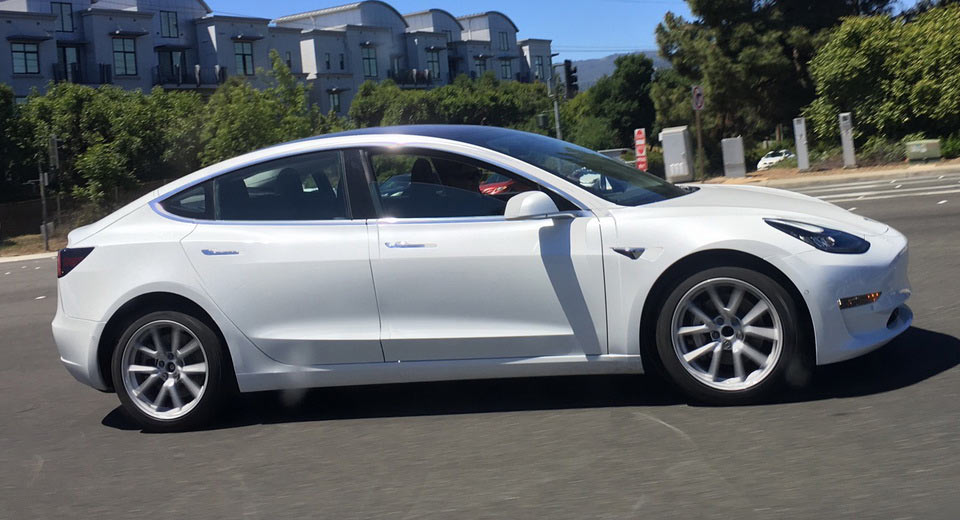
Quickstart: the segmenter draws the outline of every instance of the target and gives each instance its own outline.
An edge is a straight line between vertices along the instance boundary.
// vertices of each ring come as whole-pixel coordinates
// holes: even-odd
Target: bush
[[[941,153],[943,158],[953,158],[960,157],[960,132],[958,132],[941,139]]]

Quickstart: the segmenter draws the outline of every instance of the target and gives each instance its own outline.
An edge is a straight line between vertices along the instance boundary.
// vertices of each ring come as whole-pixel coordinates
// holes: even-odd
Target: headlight
[[[764,219],[765,222],[773,227],[809,244],[814,247],[826,252],[841,254],[862,254],[869,250],[870,246],[869,242],[857,236],[838,230],[826,228],[801,222],[778,219]]]

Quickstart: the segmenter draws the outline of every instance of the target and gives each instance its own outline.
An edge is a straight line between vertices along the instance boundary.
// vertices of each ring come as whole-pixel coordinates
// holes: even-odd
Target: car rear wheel
[[[134,321],[127,327],[116,348],[112,360],[113,380],[124,411],[142,427],[152,431],[177,431],[196,428],[206,423],[212,418],[227,387],[223,382],[222,357],[222,346],[216,333],[206,324],[190,315],[172,311],[151,312]]]
[[[799,313],[788,292],[776,281],[762,273],[737,267],[720,267],[706,270],[687,277],[666,298],[657,322],[657,350],[663,367],[672,380],[689,396],[699,401],[714,404],[743,404],[763,400],[772,396],[781,388],[791,364],[800,362]]]

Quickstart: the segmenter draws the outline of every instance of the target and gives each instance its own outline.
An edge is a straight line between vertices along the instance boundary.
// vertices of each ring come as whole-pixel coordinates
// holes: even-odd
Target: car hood
[[[836,228],[851,233],[863,236],[871,236],[885,233],[889,229],[887,225],[853,213],[835,205],[803,194],[777,189],[754,186],[730,186],[705,184],[697,186],[697,190],[690,194],[643,206],[638,208],[684,208],[686,213],[694,212],[706,216],[732,213],[757,215],[763,217],[796,220],[824,227]]]

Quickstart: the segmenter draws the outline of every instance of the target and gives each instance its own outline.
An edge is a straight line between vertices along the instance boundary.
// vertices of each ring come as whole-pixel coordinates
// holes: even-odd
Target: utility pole
[[[698,155],[697,158],[697,178],[702,180],[705,176],[703,140],[702,136],[701,113],[705,100],[702,88],[698,84],[692,88],[692,105],[695,112],[695,120],[697,136]]]
[[[44,243],[44,250],[49,252],[49,240],[47,222],[47,208],[45,191],[45,181],[47,176],[45,175],[39,162],[38,163],[38,182],[40,191],[42,211],[41,220],[41,230]]]
[[[560,120],[559,103],[560,89],[557,83],[556,65],[551,65],[551,75],[550,79],[547,83],[548,87],[548,92],[553,101],[553,105],[555,126],[555,132],[556,138],[561,140],[563,139],[562,134]],[[554,54],[551,57],[558,55]]]

